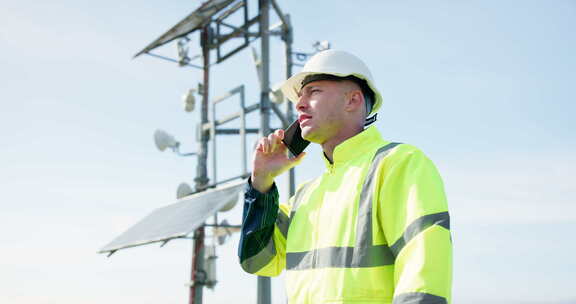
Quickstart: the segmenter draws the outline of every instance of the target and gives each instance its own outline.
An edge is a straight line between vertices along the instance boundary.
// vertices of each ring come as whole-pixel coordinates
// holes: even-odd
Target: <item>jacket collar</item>
[[[344,164],[353,159],[355,159],[365,154],[370,152],[386,143],[381,136],[378,130],[375,126],[371,126],[352,137],[347,139],[335,147],[333,154],[334,163],[332,165],[323,153],[323,158],[327,169],[331,170]]]

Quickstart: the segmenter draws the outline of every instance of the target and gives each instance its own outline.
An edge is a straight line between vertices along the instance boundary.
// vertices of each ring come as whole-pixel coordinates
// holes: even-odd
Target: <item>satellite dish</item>
[[[230,198],[230,200],[218,211],[221,212],[225,212],[230,210],[233,209],[239,200],[239,196],[237,194],[237,196]]]
[[[180,143],[176,141],[174,137],[163,130],[157,129],[154,133],[154,139],[156,146],[160,151],[164,151],[168,147],[173,149],[178,147]]]
[[[195,89],[190,89],[182,96],[182,100],[184,104],[184,110],[187,112],[191,112],[194,110],[195,106],[195,96],[194,98]]]
[[[189,195],[193,193],[193,191],[191,187],[186,183],[182,182],[183,183],[180,183],[177,189],[177,199],[180,199]]]

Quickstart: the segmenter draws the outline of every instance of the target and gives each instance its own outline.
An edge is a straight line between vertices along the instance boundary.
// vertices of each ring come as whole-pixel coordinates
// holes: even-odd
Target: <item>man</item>
[[[286,269],[286,289],[289,303],[450,303],[452,252],[447,205],[441,179],[431,161],[419,150],[413,146],[385,141],[374,126],[364,129],[366,117],[376,113],[382,102],[382,98],[366,65],[354,55],[341,51],[327,50],[313,56],[300,73],[287,80],[282,87],[284,94],[295,103],[303,138],[322,146],[326,170],[320,177],[301,185],[287,204],[278,204],[278,193],[273,179],[298,164],[304,156],[305,152],[292,159],[287,156],[287,148],[282,142],[284,132],[280,129],[260,140],[253,158],[253,171],[246,190],[242,231],[239,249],[240,262],[245,271],[264,276],[276,276]]]

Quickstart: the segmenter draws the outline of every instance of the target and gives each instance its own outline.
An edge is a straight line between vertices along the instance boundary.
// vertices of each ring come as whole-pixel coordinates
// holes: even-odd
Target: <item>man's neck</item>
[[[363,131],[363,128],[345,128],[335,136],[327,140],[321,144],[325,157],[329,160],[330,164],[334,162],[333,153],[335,149],[339,144]]]

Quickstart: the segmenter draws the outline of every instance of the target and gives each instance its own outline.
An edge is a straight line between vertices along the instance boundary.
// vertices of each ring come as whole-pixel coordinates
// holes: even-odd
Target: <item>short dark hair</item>
[[[301,84],[301,88],[311,82],[324,80],[335,81],[351,81],[357,84],[360,88],[364,97],[366,106],[366,115],[369,115],[373,107],[375,101],[374,94],[373,90],[369,86],[366,80],[357,77],[352,75],[342,77],[329,74],[313,74],[305,77]]]

